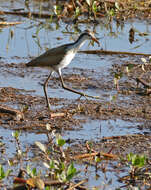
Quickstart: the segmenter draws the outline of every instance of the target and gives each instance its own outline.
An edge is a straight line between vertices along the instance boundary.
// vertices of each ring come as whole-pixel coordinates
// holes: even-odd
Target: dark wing
[[[38,57],[37,57],[29,62],[29,63],[26,64],[27,68],[28,66],[35,67],[52,67],[60,63],[64,56],[66,55],[68,47],[67,45],[61,45],[63,46],[58,46],[60,47],[53,48],[47,51]]]

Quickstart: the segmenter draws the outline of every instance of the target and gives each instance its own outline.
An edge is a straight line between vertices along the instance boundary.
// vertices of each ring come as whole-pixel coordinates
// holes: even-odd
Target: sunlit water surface
[[[74,29],[72,25],[68,27],[72,33],[66,31],[66,26],[64,23],[60,23],[59,28],[57,24],[48,22],[43,19],[40,25],[40,20],[31,20],[20,17],[21,24],[11,27],[1,28],[0,37],[0,60],[4,65],[14,63],[19,64],[28,62],[32,58],[39,55],[44,52],[47,48],[51,48],[63,44],[71,42],[79,36],[78,32],[74,34]],[[97,36],[100,40],[102,48],[106,50],[123,51],[137,52],[150,53],[151,41],[151,24],[146,21],[140,21],[136,20],[130,21],[118,27],[114,21],[110,29],[106,28],[103,20],[96,28]],[[100,140],[102,137],[107,136],[141,133],[141,134],[146,131],[140,131],[138,127],[141,123],[133,123],[117,119],[114,120],[102,121],[94,120],[85,124],[77,131],[66,131],[64,135],[65,139],[72,138],[70,139],[87,140]],[[31,67],[32,73],[28,74],[28,70],[22,68],[24,73],[24,77],[16,76],[10,72],[8,74],[6,67],[2,67],[0,75],[0,87],[6,87],[10,86],[14,88],[22,88],[26,90],[34,90],[30,94],[44,96],[41,84],[49,73],[49,71],[45,69],[32,69]],[[112,66],[113,62],[118,64],[118,58],[115,56],[99,55],[89,55],[78,53],[67,69],[64,69],[63,73],[67,74],[72,72],[72,68],[77,69],[81,68],[84,69],[91,69],[95,70],[104,76],[108,75],[108,69]],[[7,143],[7,153],[10,158],[16,150],[14,141],[11,135],[12,131],[0,128],[0,136],[3,137],[3,141]],[[41,141],[46,141],[46,134],[22,133],[21,136],[21,144],[24,144],[24,149],[27,144],[33,144],[36,140]],[[53,97],[71,98],[71,93],[63,90],[61,88],[55,89],[49,88],[47,93]],[[98,185],[100,182],[100,178],[95,179],[95,170],[92,166],[91,171],[89,176],[90,180],[89,186]],[[134,44],[129,42],[129,32],[130,28],[134,28],[136,32]],[[93,48],[88,42],[82,47],[82,50],[99,49],[96,44]],[[110,178],[115,182],[109,187],[118,187],[119,184],[116,177],[110,173]],[[99,94],[98,93],[97,89],[87,89],[86,92],[95,95]],[[78,26],[82,31],[87,28],[93,28],[88,25],[83,26],[82,24]],[[16,16],[9,16],[9,20],[16,20]],[[5,3],[2,7],[7,9],[7,4]],[[77,95],[72,94],[73,99],[77,97]],[[145,36],[141,35],[143,33],[148,33]],[[21,1],[17,1],[19,7]],[[108,97],[109,99],[110,94],[109,92]],[[127,57],[122,59],[128,59]],[[80,168],[82,166],[76,166]],[[101,173],[100,176],[104,176]]]

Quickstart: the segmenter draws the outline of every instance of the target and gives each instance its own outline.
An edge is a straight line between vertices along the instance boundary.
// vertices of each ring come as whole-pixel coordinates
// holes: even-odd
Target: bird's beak
[[[98,40],[94,37],[92,37],[92,40],[98,44],[99,47],[100,45],[100,44]]]

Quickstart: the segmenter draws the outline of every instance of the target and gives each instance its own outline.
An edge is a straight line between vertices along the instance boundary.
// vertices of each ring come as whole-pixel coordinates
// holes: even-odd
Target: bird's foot
[[[49,112],[51,112],[52,111],[50,107],[51,107],[49,103],[47,106]]]
[[[81,94],[80,99],[83,95],[86,99],[90,98],[99,99],[101,98],[98,96],[93,96],[85,94]]]

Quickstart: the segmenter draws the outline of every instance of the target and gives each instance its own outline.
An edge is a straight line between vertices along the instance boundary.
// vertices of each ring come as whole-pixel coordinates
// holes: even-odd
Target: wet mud
[[[104,74],[90,69],[73,69],[77,74],[65,74],[64,77],[65,83],[69,86],[76,89],[88,91],[91,89],[91,91],[95,90],[102,93],[98,94],[100,97],[99,101],[94,99],[76,98],[78,99],[61,98],[61,94],[65,91],[62,88],[58,77],[53,77],[50,81],[49,88],[53,88],[60,93],[60,98],[51,98],[51,94],[49,94],[49,100],[53,110],[50,113],[46,107],[45,97],[31,95],[31,91],[27,91],[23,89],[17,89],[10,87],[1,87],[0,98],[2,105],[6,105],[19,110],[24,113],[24,118],[20,121],[15,120],[12,115],[2,113],[0,118],[1,126],[8,127],[12,129],[21,129],[36,131],[34,132],[44,131],[47,123],[49,123],[52,129],[56,128],[60,130],[73,128],[81,123],[86,122],[90,119],[94,120],[99,119],[99,120],[116,119],[129,120],[135,122],[137,121],[146,123],[150,121],[151,108],[150,103],[150,94],[147,93],[146,87],[140,83],[139,84],[137,79],[141,76],[146,82],[149,82],[150,65],[144,65],[144,72],[142,69],[142,65],[134,62],[128,62],[120,65],[114,64],[108,71],[108,76],[104,76]],[[5,67],[5,71],[23,78],[27,73],[34,72],[35,76],[40,77],[38,72],[25,68],[25,64],[9,64],[9,66]],[[114,83],[115,73],[122,73],[123,76],[118,80],[118,84],[119,88],[117,89]],[[51,113],[63,113],[63,115],[55,117],[51,117]],[[127,74],[127,66],[132,64],[132,68]],[[143,124],[141,128],[150,128],[150,126]],[[113,91],[113,96],[109,96],[109,92]],[[44,81],[42,78],[41,89]],[[79,119],[82,115],[83,120]]]

